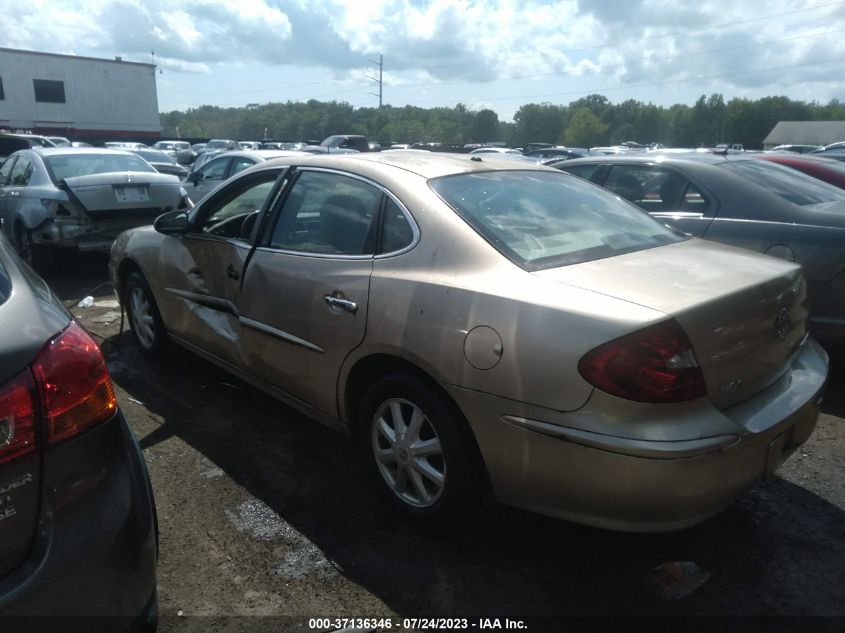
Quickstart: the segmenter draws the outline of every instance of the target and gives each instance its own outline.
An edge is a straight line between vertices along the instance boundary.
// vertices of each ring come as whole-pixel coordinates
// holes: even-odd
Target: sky
[[[660,105],[693,104],[701,94],[722,93],[726,98],[783,95],[802,101],[845,99],[845,1],[819,0],[561,0],[228,0],[5,0],[0,17],[1,46],[13,48],[156,63],[159,111],[183,110],[201,105],[234,106],[314,99],[344,101],[356,107],[378,106],[378,56],[383,55],[383,102],[393,106],[448,107],[461,103],[474,110],[490,108],[507,122],[523,103],[567,103],[592,93],[603,94],[613,102],[635,99]]]

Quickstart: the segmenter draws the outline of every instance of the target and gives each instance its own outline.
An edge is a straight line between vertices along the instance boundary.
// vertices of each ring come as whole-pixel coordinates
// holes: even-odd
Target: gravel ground
[[[72,310],[102,340],[122,408],[143,447],[152,477],[161,532],[158,590],[162,631],[264,631],[309,630],[309,618],[469,616],[471,629],[485,628],[483,618],[549,618],[528,621],[533,631],[577,628],[572,616],[798,616],[804,619],[739,620],[754,630],[845,631],[845,359],[836,358],[818,430],[769,483],[756,486],[720,515],[693,529],[666,535],[626,535],[584,527],[502,507],[494,507],[461,535],[432,534],[397,518],[369,486],[351,443],[209,364],[177,349],[166,362],[153,363],[140,355],[127,332],[119,333],[119,319],[107,288],[98,291],[94,308]],[[87,257],[50,282],[64,300],[79,299],[104,279],[104,260]],[[682,560],[685,581],[672,598],[657,587],[655,567]],[[685,619],[684,631],[705,620],[712,631],[721,620]],[[631,631],[623,619],[616,627],[608,630]]]

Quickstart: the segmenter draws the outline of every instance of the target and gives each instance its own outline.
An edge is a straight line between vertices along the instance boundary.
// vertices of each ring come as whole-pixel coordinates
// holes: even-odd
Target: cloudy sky
[[[565,103],[597,91],[615,102],[633,98],[662,105],[694,102],[699,95],[720,92],[727,98],[783,95],[802,100],[845,99],[845,1],[819,0],[568,0],[228,0],[5,0],[0,22],[5,47],[150,62],[152,58],[162,71],[158,76],[159,110],[183,109],[204,104],[234,106],[275,101],[318,99],[345,101],[355,106],[377,106],[376,85],[367,78],[379,74],[373,60],[384,54],[384,102],[398,107],[408,104],[426,107],[463,103],[474,109],[491,108],[508,121],[521,104],[531,102]]]

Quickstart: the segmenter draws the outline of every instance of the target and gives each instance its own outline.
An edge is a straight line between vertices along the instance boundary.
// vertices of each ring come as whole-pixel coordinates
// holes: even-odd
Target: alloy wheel
[[[393,397],[385,401],[377,408],[372,421],[371,444],[378,470],[392,492],[404,502],[417,508],[426,508],[435,504],[443,493],[446,482],[446,465],[441,441],[434,426],[420,407],[407,400]]]
[[[153,347],[156,338],[155,325],[151,304],[143,289],[136,285],[131,288],[130,297],[131,316],[133,328],[137,338],[141,345],[148,349]]]

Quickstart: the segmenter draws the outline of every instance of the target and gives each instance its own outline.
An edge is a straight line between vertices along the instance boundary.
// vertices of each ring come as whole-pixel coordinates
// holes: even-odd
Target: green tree
[[[562,138],[563,142],[567,145],[579,147],[590,147],[599,143],[603,134],[605,133],[607,127],[588,107],[582,107],[574,112],[565,133]]]

